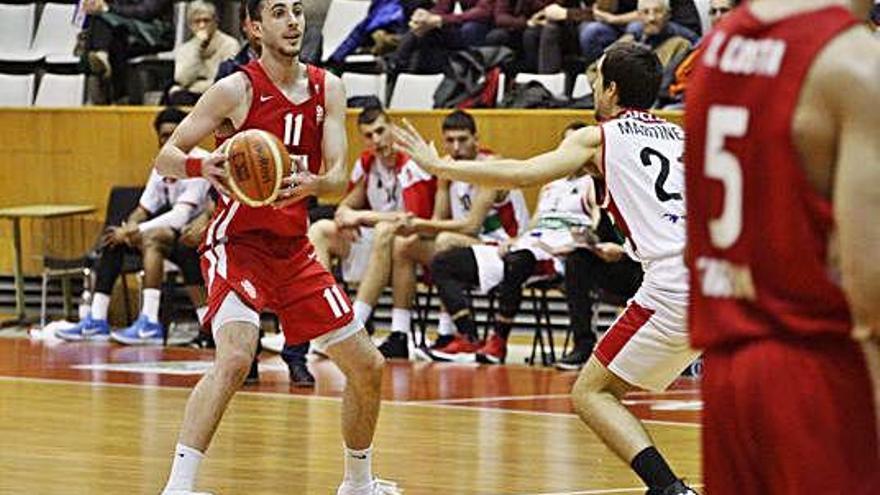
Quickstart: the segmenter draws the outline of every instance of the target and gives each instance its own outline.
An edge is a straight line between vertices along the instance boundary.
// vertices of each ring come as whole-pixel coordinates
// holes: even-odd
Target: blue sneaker
[[[90,314],[75,326],[56,330],[55,333],[56,337],[66,341],[83,341],[87,340],[104,341],[108,340],[110,333],[110,328],[107,320],[92,319]]]
[[[150,322],[146,315],[141,314],[132,326],[116,331],[112,332],[111,336],[113,340],[121,344],[128,345],[163,345],[165,330],[161,323],[156,323]]]

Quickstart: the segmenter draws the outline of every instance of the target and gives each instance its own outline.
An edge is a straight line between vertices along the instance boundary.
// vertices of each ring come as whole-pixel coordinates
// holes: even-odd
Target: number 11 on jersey
[[[284,118],[285,125],[283,142],[287,146],[299,146],[300,142],[303,122],[303,114],[299,114],[295,116],[291,113],[287,113]]]

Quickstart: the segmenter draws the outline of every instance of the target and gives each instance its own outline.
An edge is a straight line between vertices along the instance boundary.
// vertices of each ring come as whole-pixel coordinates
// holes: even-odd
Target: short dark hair
[[[161,125],[168,123],[179,124],[187,115],[187,113],[176,107],[166,107],[159,112],[156,116],[153,123],[154,130],[158,133]]]
[[[358,114],[357,125],[366,125],[374,123],[379,117],[384,117],[387,122],[388,117],[384,109],[380,106],[367,106]]]
[[[475,120],[472,115],[462,110],[456,110],[445,117],[442,123],[441,131],[454,130],[467,130],[474,134],[477,132]]]
[[[263,0],[246,0],[247,8],[247,12],[251,20],[257,21],[261,20],[261,9]]]
[[[575,121],[570,123],[565,127],[563,131],[563,136],[566,132],[571,131],[575,131],[583,128],[588,127],[588,124],[582,121]]]
[[[618,90],[618,105],[625,108],[648,109],[653,105],[657,98],[662,78],[662,66],[656,54],[643,44],[631,42],[620,42],[614,44],[605,51],[605,56],[601,66],[603,81],[603,86],[606,90],[612,82],[616,83]]]
[[[243,26],[247,18],[249,18],[248,7],[249,2],[245,1],[240,3],[239,8],[238,16],[241,27],[243,30]]]

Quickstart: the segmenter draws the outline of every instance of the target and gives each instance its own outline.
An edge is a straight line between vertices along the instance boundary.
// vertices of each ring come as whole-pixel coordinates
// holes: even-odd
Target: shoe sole
[[[564,371],[578,371],[583,368],[584,364],[570,364],[558,362],[554,365],[556,369]]]
[[[435,356],[435,361],[451,362],[466,363],[471,363],[475,362],[476,358],[476,353],[458,353],[452,354],[439,351],[432,351],[432,355]]]
[[[112,340],[118,343],[125,345],[131,345],[135,346],[144,345],[163,345],[163,339],[162,337],[146,339],[132,338],[116,334],[111,334]]]
[[[492,364],[496,365],[500,364],[504,364],[506,358],[500,358],[487,354],[482,354],[478,353],[476,356],[476,361],[483,364]]]

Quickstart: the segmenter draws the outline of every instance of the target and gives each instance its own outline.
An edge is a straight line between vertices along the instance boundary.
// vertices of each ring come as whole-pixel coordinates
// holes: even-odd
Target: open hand
[[[407,119],[403,119],[401,127],[396,125],[392,128],[395,140],[395,149],[405,153],[417,164],[430,173],[436,175],[435,171],[442,167],[443,161],[440,157],[433,143],[427,143]]]
[[[227,196],[231,196],[226,185],[227,177],[227,173],[224,167],[227,157],[224,151],[220,150],[216,150],[203,159],[201,173],[202,177],[209,181],[218,191]]]

